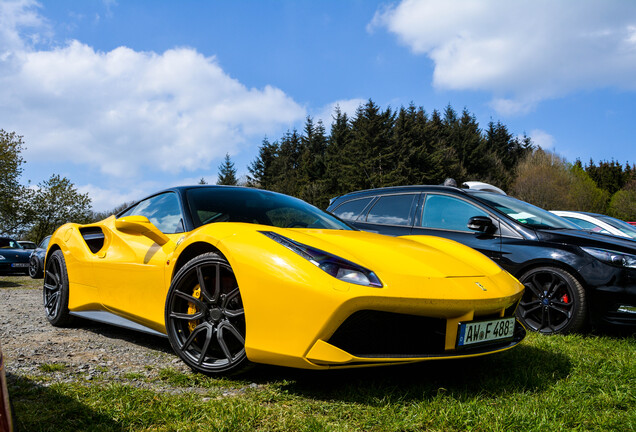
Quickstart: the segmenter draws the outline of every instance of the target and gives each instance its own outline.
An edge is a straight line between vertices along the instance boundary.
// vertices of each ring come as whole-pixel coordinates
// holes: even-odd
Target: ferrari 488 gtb
[[[526,332],[513,316],[524,286],[481,253],[453,241],[427,236],[395,238],[357,231],[340,220],[300,200],[288,196],[256,189],[221,186],[190,186],[166,190],[142,200],[118,215],[90,225],[67,224],[59,228],[51,238],[47,252],[43,294],[46,313],[52,325],[66,326],[77,316],[166,336],[176,352],[193,370],[209,374],[240,371],[251,362],[315,369],[412,362],[440,358],[476,356],[508,349],[522,340]]]

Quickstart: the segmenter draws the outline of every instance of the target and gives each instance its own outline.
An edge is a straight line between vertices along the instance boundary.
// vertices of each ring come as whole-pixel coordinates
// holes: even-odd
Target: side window
[[[597,232],[606,234],[610,234],[609,231],[608,231],[597,225],[591,222],[581,219],[569,217],[563,217],[566,219],[572,222],[578,226],[586,230],[590,230],[594,232]]]
[[[371,201],[373,197],[357,199],[355,199],[344,203],[338,207],[334,210],[333,214],[340,218],[344,220],[353,221],[357,220],[362,212]]]
[[[123,216],[136,215],[147,217],[158,229],[164,233],[177,233],[184,232],[181,212],[178,199],[175,193],[170,192],[155,196],[141,202],[133,208],[129,209]]]
[[[428,228],[451,230],[460,231],[475,232],[467,228],[468,221],[471,217],[478,216],[488,216],[487,213],[475,206],[463,200],[454,197],[443,195],[427,194],[424,205],[422,219],[422,226]]]
[[[395,195],[381,196],[369,212],[367,216],[366,221],[370,223],[394,225],[411,226],[411,220],[410,215],[413,202],[417,195],[413,194],[405,194],[401,195]]]

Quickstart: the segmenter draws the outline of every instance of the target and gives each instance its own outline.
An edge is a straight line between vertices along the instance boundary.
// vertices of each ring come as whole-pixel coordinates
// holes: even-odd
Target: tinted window
[[[38,246],[38,248],[45,249],[47,249],[51,236],[48,236],[44,238]]]
[[[475,206],[463,200],[454,197],[442,195],[434,195],[428,194],[426,198],[423,211],[422,222],[422,226],[428,228],[442,229],[472,232],[467,226],[469,219],[475,216],[488,216],[487,213]]]
[[[22,249],[22,246],[21,246],[15,241],[11,239],[5,238],[0,238],[0,248],[17,249]]]
[[[560,216],[574,223],[583,229],[602,233],[609,234],[609,232],[601,227],[591,222],[584,220],[567,216]]]
[[[524,225],[534,228],[553,229],[580,229],[577,225],[545,210],[520,200],[507,196],[485,192],[472,192],[471,195],[480,201],[493,208],[505,214],[509,217]]]
[[[146,217],[161,231],[165,233],[174,233],[183,232],[182,216],[177,196],[173,193],[165,193],[142,201],[138,204],[124,213],[122,216],[137,215]]]
[[[411,221],[410,216],[412,205],[416,195],[412,194],[406,195],[392,195],[380,197],[367,216],[366,221],[372,223],[394,225],[403,225],[407,226],[411,225]]]
[[[353,221],[357,220],[360,215],[364,209],[370,202],[374,198],[367,198],[357,199],[346,202],[338,207],[333,213],[340,218],[344,220],[349,220]]]
[[[195,227],[216,222],[239,222],[260,224],[286,228],[298,227],[303,228],[342,229],[351,230],[349,226],[334,217],[303,201],[289,196],[256,189],[236,187],[198,187],[187,190],[187,200]]]
[[[597,217],[601,220],[605,222],[619,230],[623,233],[631,237],[632,238],[636,238],[636,228],[633,226],[621,220],[613,218],[608,216],[601,215]]]

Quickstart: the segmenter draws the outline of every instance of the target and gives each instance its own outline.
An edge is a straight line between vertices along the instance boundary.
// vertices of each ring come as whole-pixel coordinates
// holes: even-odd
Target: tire
[[[29,268],[28,273],[31,278],[35,279],[39,279],[43,277],[43,272],[42,267],[39,260],[34,256],[33,255],[30,259],[29,264]]]
[[[180,358],[195,371],[209,375],[234,374],[241,372],[250,366],[245,350],[245,315],[238,285],[231,267],[225,259],[214,253],[205,253],[194,258],[184,265],[175,276],[167,296],[165,315],[166,329],[171,346]]]
[[[43,299],[46,316],[51,324],[58,327],[65,327],[70,325],[73,321],[68,309],[69,289],[69,281],[64,256],[62,250],[55,250],[48,259],[46,263],[46,272],[44,280],[43,293]]]
[[[526,288],[521,300],[517,309],[517,316],[527,329],[544,334],[566,334],[581,330],[586,323],[587,315],[587,304],[586,295],[583,287],[577,279],[567,271],[556,267],[540,267],[528,271],[519,278]]]

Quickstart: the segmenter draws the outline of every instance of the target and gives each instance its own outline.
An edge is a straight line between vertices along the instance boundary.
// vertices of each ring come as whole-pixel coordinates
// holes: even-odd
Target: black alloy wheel
[[[28,272],[30,277],[34,279],[38,279],[43,277],[43,272],[39,261],[36,256],[31,256],[30,260],[29,261],[29,265]]]
[[[47,261],[43,290],[43,299],[45,311],[47,318],[52,325],[62,327],[67,326],[72,323],[72,318],[69,314],[68,306],[69,292],[69,281],[63,253],[60,249],[51,254]]]
[[[191,260],[182,267],[174,278],[167,296],[165,316],[166,328],[170,343],[175,351],[194,371],[207,374],[237,373],[249,366],[245,350],[245,337],[246,331],[244,310],[239,288],[231,266],[224,258],[214,253],[205,253]]]
[[[587,308],[585,292],[579,281],[567,271],[554,267],[541,267],[529,271],[520,277],[520,281],[525,285],[525,291],[517,309],[517,315],[520,320],[528,329],[544,334],[565,334],[580,330],[585,324],[587,312]]]

